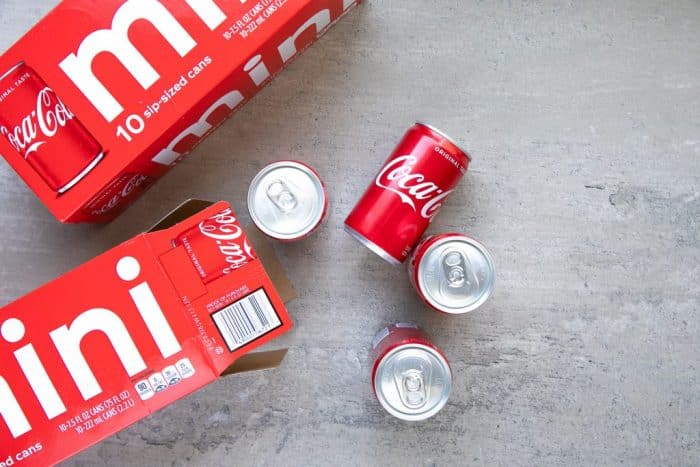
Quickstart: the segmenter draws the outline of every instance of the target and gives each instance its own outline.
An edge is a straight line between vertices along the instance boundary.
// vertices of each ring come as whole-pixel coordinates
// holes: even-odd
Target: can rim
[[[415,124],[420,125],[427,128],[432,131],[446,139],[453,145],[468,158],[469,162],[472,162],[473,159],[469,152],[468,152],[457,143],[454,138],[453,138],[444,132],[429,124],[425,123],[421,121],[416,121]]]
[[[281,160],[267,165],[259,171],[250,183],[247,199],[248,209],[252,221],[263,233],[275,239],[283,241],[290,241],[304,238],[310,234],[320,225],[324,218],[327,211],[328,197],[326,189],[318,173],[309,166],[299,161],[287,160]],[[263,225],[255,211],[252,201],[255,191],[259,184],[261,179],[271,171],[280,167],[293,167],[302,171],[311,177],[323,195],[323,209],[321,209],[318,219],[305,228],[293,234],[284,235],[270,229]]]
[[[424,344],[414,343],[407,343],[393,348],[382,357],[374,372],[373,383],[375,393],[378,400],[384,409],[391,415],[399,419],[407,421],[421,421],[430,418],[438,413],[446,404],[449,399],[451,393],[453,380],[452,371],[448,361],[440,351],[433,347]],[[402,412],[393,407],[386,399],[384,393],[378,390],[378,378],[384,365],[390,357],[402,351],[415,348],[428,352],[438,360],[448,376],[445,384],[446,388],[443,392],[440,399],[437,404],[427,411],[413,414]]]
[[[392,265],[397,266],[401,264],[401,262],[395,258],[382,248],[375,243],[371,241],[357,231],[351,227],[346,223],[344,226],[344,230],[364,246],[383,259]]]
[[[495,286],[496,276],[496,272],[495,263],[492,256],[487,248],[480,242],[464,234],[448,234],[448,235],[435,241],[428,246],[422,256],[416,270],[417,287],[420,294],[427,303],[438,311],[448,314],[464,314],[475,310],[482,306],[490,297]],[[490,283],[487,289],[480,295],[478,299],[471,304],[461,308],[448,308],[435,300],[428,294],[424,293],[425,285],[421,271],[423,267],[423,260],[431,251],[445,243],[453,241],[456,236],[479,251],[486,259],[490,269]]]
[[[25,64],[25,62],[24,61],[20,61],[14,65],[0,76],[0,81],[7,77],[9,75],[16,70],[16,69]]]

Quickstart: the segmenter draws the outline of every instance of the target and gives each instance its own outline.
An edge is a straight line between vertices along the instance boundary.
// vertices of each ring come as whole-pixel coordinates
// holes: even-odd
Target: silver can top
[[[396,347],[384,356],[378,365],[374,378],[374,385],[378,400],[387,412],[400,419],[410,421],[424,420],[431,417],[440,411],[448,401],[452,385],[452,374],[446,359],[436,350],[421,344],[407,344]]]
[[[429,304],[443,312],[453,314],[467,313],[476,309],[488,299],[492,292],[495,281],[495,266],[491,255],[483,245],[475,240],[462,235],[449,235],[434,242],[425,253],[419,263],[417,274],[418,287]]]
[[[318,176],[310,167],[296,161],[280,161],[266,166],[256,175],[251,183],[248,194],[248,208],[253,221],[259,229],[269,236],[282,240],[295,240],[306,236],[320,224],[326,212],[327,195],[322,182]]]

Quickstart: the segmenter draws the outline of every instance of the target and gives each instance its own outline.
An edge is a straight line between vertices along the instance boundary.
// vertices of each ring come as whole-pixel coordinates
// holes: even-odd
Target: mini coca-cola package
[[[1,309],[0,320],[0,467],[54,464],[93,444],[228,373],[277,365],[285,352],[248,353],[293,327],[279,294],[228,204],[221,202],[206,207],[199,201],[177,210],[153,231],[136,236]],[[291,289],[273,258],[272,263],[282,293],[289,298]],[[172,225],[185,213],[193,215]]]
[[[227,116],[258,92],[271,78],[360,0],[136,0],[64,0],[0,58],[0,153],[61,222],[103,222],[111,219],[178,161]]]

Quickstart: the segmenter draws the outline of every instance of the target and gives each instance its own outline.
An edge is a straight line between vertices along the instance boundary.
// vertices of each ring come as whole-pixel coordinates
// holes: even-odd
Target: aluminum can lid
[[[430,305],[445,313],[460,314],[475,310],[485,302],[491,294],[495,283],[495,268],[493,260],[489,252],[482,244],[471,238],[460,235],[449,235],[432,243],[424,253],[418,265],[417,277],[419,290]]]
[[[274,238],[282,240],[296,240],[304,237],[313,231],[322,221],[326,212],[327,196],[323,183],[317,174],[309,167],[301,163],[293,161],[281,161],[269,165],[260,171],[251,182],[248,194],[248,206],[252,220],[262,232]]]
[[[451,391],[452,383],[451,371],[445,358],[436,350],[425,345],[408,343],[394,348],[384,356],[377,367],[374,379],[374,385],[378,400],[388,413],[400,419],[410,421],[415,421],[427,419],[439,412],[447,402]]]

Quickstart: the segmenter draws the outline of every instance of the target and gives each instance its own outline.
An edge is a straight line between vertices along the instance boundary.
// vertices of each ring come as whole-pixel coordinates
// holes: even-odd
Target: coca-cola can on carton
[[[256,175],[251,183],[248,194],[248,207],[252,220],[261,231],[272,238],[282,241],[289,242],[306,238],[320,226],[327,216],[329,203],[327,191],[319,174],[312,167],[297,161],[279,161],[266,166]]]
[[[231,209],[226,209],[201,222],[196,226],[184,232],[173,241],[174,246],[183,246],[202,279],[204,283],[208,283],[246,265],[257,257],[236,217]]]
[[[448,137],[433,127],[417,122],[406,134],[348,217],[345,222],[346,231],[385,260],[393,264],[403,263],[437,214],[445,200],[455,188],[468,168],[471,158]]]
[[[428,335],[413,324],[398,323],[385,328],[376,335],[373,344],[373,361],[372,382],[375,395],[382,406],[388,413],[402,420],[413,421],[426,420],[440,411],[448,401],[452,385],[452,373],[448,362],[440,349],[432,343]]]
[[[424,302],[437,311],[449,314],[463,314],[477,309],[488,299],[492,292],[495,280],[495,268],[491,253],[479,242],[463,234],[449,233],[428,237],[420,243],[414,252],[408,264],[409,278]]]
[[[35,71],[22,61],[12,67],[0,76],[0,133],[39,175],[51,189],[60,194],[64,193],[81,181],[100,161],[105,156],[101,146],[47,84],[41,78]]]

